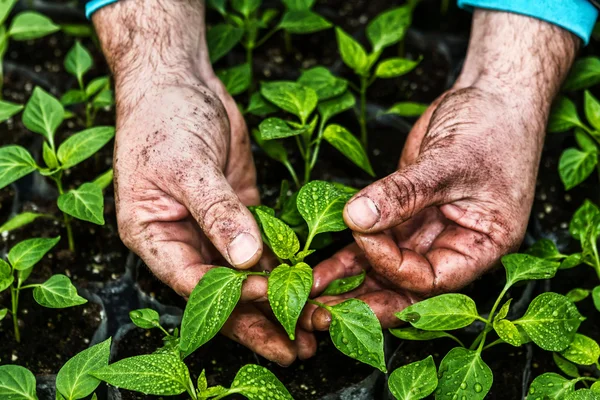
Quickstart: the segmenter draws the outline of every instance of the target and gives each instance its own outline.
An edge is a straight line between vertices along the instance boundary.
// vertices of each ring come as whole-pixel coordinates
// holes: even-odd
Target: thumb
[[[456,188],[460,185],[460,174],[452,170],[452,166],[448,165],[440,155],[434,157],[423,154],[415,163],[402,168],[390,175],[375,182],[359,192],[349,201],[344,210],[344,218],[347,225],[354,231],[362,233],[375,233],[401,224],[427,207],[452,201],[452,194],[457,192]]]
[[[234,267],[241,269],[250,268],[258,262],[262,253],[262,242],[259,229],[251,213],[240,200],[223,175],[216,167],[212,168],[208,163],[186,175],[184,181],[178,184],[179,200],[191,213],[205,235],[226,260]]]

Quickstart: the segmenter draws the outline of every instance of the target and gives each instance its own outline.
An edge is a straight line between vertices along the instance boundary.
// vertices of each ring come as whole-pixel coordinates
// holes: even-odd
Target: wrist
[[[456,89],[473,86],[508,97],[517,105],[525,105],[537,108],[547,112],[570,68],[578,48],[580,40],[574,35],[549,23],[525,16],[510,13],[477,9],[474,13],[472,30],[467,57],[460,75],[454,87]]]

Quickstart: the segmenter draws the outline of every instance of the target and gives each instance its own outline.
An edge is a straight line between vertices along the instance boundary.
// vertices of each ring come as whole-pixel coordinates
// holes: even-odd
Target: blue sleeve
[[[91,19],[92,14],[96,11],[103,7],[113,3],[117,1],[118,0],[91,0],[86,3],[85,10],[85,12],[86,18]]]
[[[491,9],[516,13],[525,15],[546,21],[561,27],[573,33],[578,36],[587,44],[589,40],[596,20],[598,16],[598,10],[587,0],[458,0],[459,7],[468,9],[477,8]]]

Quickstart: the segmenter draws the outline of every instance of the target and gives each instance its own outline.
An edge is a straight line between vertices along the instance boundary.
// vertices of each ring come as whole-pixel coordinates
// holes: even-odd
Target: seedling
[[[19,343],[21,339],[18,321],[18,309],[21,290],[33,289],[33,297],[38,304],[50,308],[65,308],[83,304],[88,301],[79,296],[76,289],[67,276],[60,274],[52,275],[45,283],[24,285],[36,265],[48,251],[52,249],[59,241],[60,237],[54,238],[38,238],[25,240],[17,244],[8,252],[7,261],[0,259],[0,292],[10,289],[11,299],[11,306],[10,311],[13,321],[15,339]],[[8,309],[0,307],[0,321],[9,313]]]
[[[579,117],[575,104],[569,99],[561,96],[555,103],[550,116],[548,127],[548,132],[564,132],[575,128],[575,138],[579,148],[572,147],[564,150],[559,161],[559,173],[566,190],[570,190],[581,183],[591,175],[596,168],[600,177],[600,166],[598,162],[598,155],[600,151],[600,103],[587,89],[584,94],[584,112],[589,125],[585,124]]]
[[[95,181],[82,184],[80,188],[64,191],[62,179],[64,172],[92,156],[114,137],[115,128],[106,126],[93,127],[74,134],[68,138],[57,148],[54,135],[66,116],[63,106],[57,99],[37,86],[22,113],[22,122],[29,130],[42,135],[44,139],[42,151],[45,167],[38,165],[31,154],[23,147],[16,145],[0,147],[0,189],[35,171],[54,180],[59,193],[57,204],[63,214],[68,236],[69,248],[74,252],[74,240],[71,225],[71,217],[101,225],[104,224],[103,210],[104,204],[102,191],[112,180],[112,171],[108,171]],[[5,120],[22,110],[23,106],[3,101],[0,105],[0,121]]]
[[[68,52],[64,61],[64,66],[67,72],[76,77],[78,85],[78,89],[73,89],[68,91],[61,97],[60,102],[65,107],[83,103],[85,104],[85,120],[84,124],[87,128],[91,128],[94,124],[97,113],[100,109],[114,105],[114,96],[110,86],[110,80],[108,76],[104,76],[96,78],[91,81],[85,86],[83,76],[90,70],[93,65],[93,60],[91,55],[87,49],[77,40],[72,48]]]
[[[10,40],[21,41],[26,41],[40,38],[60,30],[60,27],[52,22],[48,17],[33,11],[24,11],[17,14],[12,20],[10,27],[6,27],[7,18],[17,2],[17,0],[5,0],[0,3],[0,99],[1,95],[4,78],[3,67],[3,62]]]
[[[437,374],[431,358],[404,367],[390,376],[390,389],[397,399],[422,399],[435,390],[435,399],[459,399],[463,397],[472,400],[484,399],[493,384],[493,373],[481,357],[482,351],[503,342],[518,347],[531,341],[546,351],[568,353],[577,337],[575,333],[584,319],[569,298],[553,292],[543,293],[532,300],[523,316],[515,320],[507,319],[512,299],[507,301],[497,310],[507,291],[516,283],[527,280],[548,279],[554,276],[561,263],[538,258],[527,254],[510,254],[501,259],[506,272],[506,283],[487,317],[478,314],[475,302],[468,296],[461,294],[443,294],[412,305],[396,314],[399,319],[411,323],[411,327],[390,330],[395,336],[407,340],[428,340],[440,338],[449,338],[457,342],[460,347],[453,348],[442,360]],[[475,320],[485,323],[483,330],[468,348],[457,338],[446,331],[458,329],[471,325]],[[486,338],[493,330],[499,338],[486,345]]]
[[[256,110],[263,114],[268,114],[276,107],[297,117],[293,120],[270,117],[261,122],[259,130],[253,133],[257,142],[269,156],[285,165],[297,186],[302,185],[288,158],[287,150],[279,139],[294,137],[300,153],[304,161],[304,177],[302,183],[308,182],[317,160],[321,144],[324,139],[354,163],[373,177],[374,173],[365,150],[359,141],[345,128],[336,124],[328,124],[329,120],[334,116],[353,107],[356,99],[346,90],[348,81],[335,77],[324,67],[316,67],[303,72],[297,82],[283,81],[262,83],[259,95],[254,95],[249,106],[250,113]],[[264,105],[272,108],[266,110]],[[318,110],[318,116],[313,112]]]
[[[367,131],[366,98],[368,88],[378,78],[393,78],[401,76],[411,71],[419,64],[420,60],[413,60],[397,57],[384,60],[378,63],[373,73],[373,67],[379,59],[384,49],[403,40],[406,32],[411,23],[413,9],[416,4],[410,1],[407,5],[389,10],[379,15],[368,24],[366,30],[366,35],[372,46],[372,52],[368,54],[363,46],[340,28],[336,26],[336,33],[338,46],[343,62],[359,76],[360,82],[359,86],[352,84],[348,85],[359,95],[358,119],[361,129],[361,142],[365,148],[368,142]]]
[[[216,25],[207,32],[207,41],[211,61],[215,63],[239,43],[246,49],[246,63],[229,69],[218,71],[218,75],[232,95],[239,94],[251,88],[252,78],[253,52],[279,30],[284,30],[288,39],[290,34],[307,34],[332,27],[331,23],[319,15],[311,11],[314,1],[300,0],[289,0],[285,2],[287,9],[279,23],[273,27],[265,34],[259,38],[262,29],[267,29],[279,12],[274,9],[259,10],[263,0],[235,0],[231,2],[231,10],[226,10],[226,0],[213,0],[208,2],[209,6],[218,11],[225,18],[225,23]]]

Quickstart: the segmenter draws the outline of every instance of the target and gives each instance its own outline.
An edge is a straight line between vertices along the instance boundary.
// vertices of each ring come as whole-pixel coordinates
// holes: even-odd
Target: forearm
[[[212,73],[205,38],[204,2],[197,0],[124,0],[98,10],[93,16],[93,22],[97,31],[105,56],[114,75],[118,98],[139,92],[150,85],[178,83],[200,79]],[[138,87],[142,82],[145,87]]]
[[[511,92],[516,99],[546,112],[557,93],[571,66],[581,40],[571,33],[549,23],[525,16],[510,13],[478,9],[474,12],[473,24],[468,52],[463,69],[456,85],[460,87],[475,85],[494,88]]]

